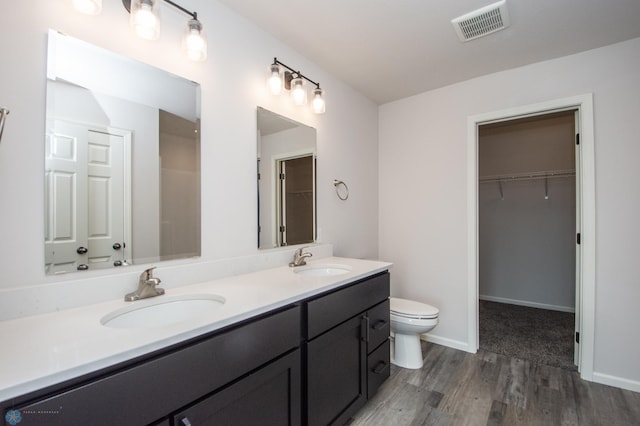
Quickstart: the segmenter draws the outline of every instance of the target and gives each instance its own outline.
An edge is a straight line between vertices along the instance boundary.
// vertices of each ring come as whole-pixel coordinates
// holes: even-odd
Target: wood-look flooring
[[[640,393],[633,392],[582,380],[577,372],[544,365],[481,350],[476,355],[430,343],[423,347],[425,363],[421,370],[402,369],[392,365],[391,376],[368,403],[354,418],[350,425],[382,426],[401,425],[625,425],[640,425]]]

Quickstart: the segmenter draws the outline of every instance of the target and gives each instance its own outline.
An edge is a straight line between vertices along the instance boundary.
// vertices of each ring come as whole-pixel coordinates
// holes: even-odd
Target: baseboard
[[[614,376],[609,375],[601,373],[593,372],[593,380],[594,382],[619,388],[629,390],[635,392],[640,392],[640,381],[636,381]]]
[[[433,343],[467,352],[476,353],[476,350],[469,350],[469,346],[467,342],[463,342],[438,336],[431,334],[421,334],[421,340]]]
[[[494,302],[511,304],[516,305],[529,307],[543,309],[558,311],[575,313],[575,308],[573,307],[539,303],[521,300],[511,299],[491,296],[485,295],[480,295],[478,299],[482,300]]]

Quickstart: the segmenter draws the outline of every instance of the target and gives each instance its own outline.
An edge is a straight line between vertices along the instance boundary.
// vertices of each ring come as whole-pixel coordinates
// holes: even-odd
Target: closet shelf
[[[553,178],[570,177],[575,176],[575,170],[551,170],[553,171],[530,172],[488,176],[479,177],[479,183],[502,182],[511,181],[532,180],[536,180]]]

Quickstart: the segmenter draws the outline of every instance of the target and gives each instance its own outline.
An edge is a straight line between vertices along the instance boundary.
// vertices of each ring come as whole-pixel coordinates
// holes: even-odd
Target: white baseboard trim
[[[511,299],[491,296],[485,295],[480,295],[478,299],[482,300],[494,302],[511,304],[516,305],[529,307],[543,309],[558,311],[575,313],[575,308],[573,307],[539,303],[521,300]]]
[[[449,347],[471,353],[476,353],[476,350],[469,350],[469,346],[467,342],[463,342],[438,336],[431,334],[421,334],[421,340],[438,344],[444,346]]]
[[[619,388],[629,390],[635,392],[640,392],[640,381],[636,381],[623,378],[606,374],[594,372],[593,375],[593,380],[594,382]]]

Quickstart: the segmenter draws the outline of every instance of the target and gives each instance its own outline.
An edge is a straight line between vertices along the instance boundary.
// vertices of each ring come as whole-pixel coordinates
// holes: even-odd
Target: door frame
[[[314,242],[316,239],[316,198],[315,194],[316,190],[316,153],[315,149],[303,149],[288,152],[275,154],[271,158],[271,171],[274,181],[270,188],[271,192],[272,209],[271,210],[274,214],[272,222],[276,244],[276,247],[286,246],[285,239],[279,229],[280,225],[286,223],[284,216],[283,207],[282,190],[279,175],[281,167],[281,163],[291,160],[308,156],[312,157],[312,185],[314,193],[313,202],[313,216],[312,220],[314,225],[313,236]]]
[[[564,110],[577,109],[580,119],[578,124],[580,136],[580,163],[576,168],[580,176],[581,186],[580,199],[576,206],[577,214],[581,215],[582,224],[580,248],[581,252],[580,275],[576,280],[576,286],[580,289],[581,299],[576,301],[576,310],[580,311],[578,329],[580,330],[579,361],[578,369],[582,379],[592,381],[593,377],[595,326],[595,251],[596,247],[595,218],[595,159],[594,140],[593,95],[590,93],[581,95],[479,114],[467,117],[467,225],[468,243],[467,248],[468,270],[468,351],[475,353],[479,347],[479,254],[478,203],[478,126],[482,124],[550,113]]]

